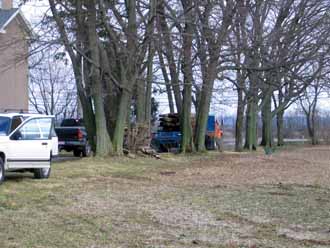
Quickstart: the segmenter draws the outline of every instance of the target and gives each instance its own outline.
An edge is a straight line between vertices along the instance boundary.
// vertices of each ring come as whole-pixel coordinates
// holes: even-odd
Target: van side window
[[[38,140],[42,139],[42,135],[40,129],[37,119],[34,119],[29,121],[24,125],[22,127],[19,131],[21,136],[20,140]]]
[[[38,119],[40,129],[42,137],[40,138],[44,139],[48,139],[52,137],[52,127],[53,127],[52,123],[52,119],[48,118],[41,118],[43,119]]]

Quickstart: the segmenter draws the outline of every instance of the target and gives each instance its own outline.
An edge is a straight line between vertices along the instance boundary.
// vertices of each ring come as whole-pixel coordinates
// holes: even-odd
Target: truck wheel
[[[42,168],[34,169],[34,177],[37,179],[45,179],[49,178],[51,172],[51,168],[50,167],[48,168]]]
[[[75,149],[77,150],[73,150],[73,153],[75,157],[80,157],[81,155],[81,150]]]
[[[82,156],[85,157],[90,157],[91,156],[91,152],[92,152],[90,144],[87,142],[85,146],[83,151],[82,152]]]
[[[4,163],[1,157],[0,159],[0,184],[4,181],[5,177],[5,172]]]

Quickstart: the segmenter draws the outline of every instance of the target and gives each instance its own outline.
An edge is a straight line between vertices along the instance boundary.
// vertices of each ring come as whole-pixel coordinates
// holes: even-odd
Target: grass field
[[[164,155],[160,161],[150,158],[122,159],[87,159],[53,164],[52,175],[49,180],[34,180],[30,174],[9,174],[4,184],[0,186],[0,248],[7,248],[30,248],[60,247],[64,248],[145,247],[149,248],[164,247],[312,247],[330,247],[330,146],[283,149],[269,156],[260,153],[212,153],[187,157]]]

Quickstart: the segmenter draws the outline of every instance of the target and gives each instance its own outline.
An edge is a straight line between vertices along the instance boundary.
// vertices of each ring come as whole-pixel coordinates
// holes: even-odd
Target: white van
[[[34,173],[35,178],[40,179],[49,178],[51,171],[51,163],[52,157],[58,155],[58,143],[55,131],[54,130],[54,116],[34,114],[6,113],[0,113],[0,183],[4,182],[6,171],[29,171]]]

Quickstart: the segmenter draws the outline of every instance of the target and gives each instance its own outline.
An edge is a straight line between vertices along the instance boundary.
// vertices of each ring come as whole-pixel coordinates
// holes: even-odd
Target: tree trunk
[[[175,113],[174,104],[172,93],[172,87],[171,89],[170,79],[169,79],[165,64],[163,56],[160,48],[158,49],[157,50],[158,56],[160,65],[162,72],[165,83],[168,100],[169,105],[170,113]]]
[[[95,113],[96,135],[96,156],[106,156],[112,153],[112,144],[107,129],[106,119],[104,110],[103,95],[100,72],[100,56],[98,44],[98,37],[96,31],[96,10],[95,6],[96,4],[95,0],[90,0],[87,5],[88,11],[88,32],[89,48],[92,62],[91,65],[92,94],[93,94],[94,106]]]
[[[248,102],[247,107],[245,113],[245,138],[244,149],[249,149],[249,133],[248,133],[250,121],[249,118],[250,118],[249,115],[250,109],[250,105]]]
[[[272,147],[272,121],[271,102],[271,97],[268,95],[266,95],[263,101],[264,101],[262,109],[262,140],[260,145],[263,146],[268,147]]]
[[[119,90],[117,85],[116,87],[112,82],[110,75],[113,73],[107,52],[101,43],[99,46],[100,52],[101,64],[103,75],[103,82],[104,92],[106,93],[104,99],[104,107],[106,115],[108,133],[109,133],[111,140],[113,137],[113,132],[115,128],[116,117],[117,115],[117,109],[113,107],[118,105],[119,100],[118,98],[118,94]],[[88,72],[86,68],[86,74],[88,77]]]
[[[284,126],[284,111],[280,111],[278,112],[276,118],[277,116],[277,146],[283,146],[284,144],[284,132],[283,134]]]
[[[238,96],[237,115],[236,121],[235,136],[235,151],[237,152],[241,152],[243,149],[243,134],[244,116],[244,111],[245,105],[244,107],[243,90],[240,88],[237,89]]]
[[[117,155],[123,155],[123,148],[124,134],[126,125],[126,121],[128,118],[130,102],[132,97],[132,92],[131,94],[132,87],[135,83],[137,78],[136,73],[136,59],[137,54],[136,50],[137,46],[136,44],[137,40],[137,33],[136,10],[136,0],[127,0],[127,11],[128,15],[127,34],[127,57],[126,64],[121,66],[121,70],[122,90],[118,109],[117,116],[116,125],[113,138],[114,150]]]
[[[200,102],[198,108],[197,118],[196,123],[196,134],[195,139],[197,151],[202,152],[206,151],[205,142],[206,132],[210,106],[214,81],[216,77],[217,62],[212,59],[206,71],[205,80],[203,83],[201,94]]]
[[[266,100],[265,117],[265,146],[269,148],[270,146],[271,148],[273,143],[272,140],[272,120],[271,103],[271,98],[269,97],[270,98]]]
[[[262,108],[261,112],[262,128],[262,140],[261,138],[260,146],[266,146],[266,127],[267,123],[265,122],[267,122],[266,117],[267,119],[266,115],[265,104]]]
[[[138,125],[144,124],[144,123],[146,119],[146,96],[147,98],[146,89],[146,84],[145,80],[141,79],[137,79],[136,82],[136,103],[135,107],[136,111],[136,121]]]
[[[315,114],[311,113],[310,112],[307,116],[306,114],[306,120],[308,132],[309,136],[311,140],[312,145],[316,145],[318,144],[318,140],[315,131],[315,124],[316,126],[315,118]]]
[[[145,121],[148,127],[148,135],[147,135],[149,138],[151,131],[151,118],[152,92],[153,75],[154,63],[154,59],[156,50],[155,45],[155,39],[151,36],[153,35],[155,30],[155,25],[156,11],[157,5],[156,7],[157,0],[150,0],[149,21],[148,31],[149,39],[148,58],[147,63],[148,61],[147,70],[147,82],[146,89],[145,110]]]
[[[182,4],[184,8],[185,16],[185,27],[183,35],[183,66],[184,82],[183,105],[182,114],[181,112],[182,120],[182,150],[180,150],[184,153],[189,152],[193,152],[194,150],[193,138],[191,122],[192,93],[193,72],[192,71],[192,51],[193,31],[192,0],[181,0]]]
[[[318,97],[317,91],[318,93],[318,89],[316,87],[315,93],[316,91],[315,97],[313,103],[314,101],[313,107],[312,105],[311,121],[311,125],[313,133],[312,140],[312,145],[318,145],[318,140],[316,132],[316,109]]]
[[[147,76],[146,94],[145,103],[145,122],[148,126],[149,132],[151,129],[151,104],[152,92],[153,72],[153,65],[155,53],[154,45],[153,42],[151,42],[149,48],[148,57]]]
[[[114,152],[118,155],[123,155],[123,148],[124,136],[128,111],[128,103],[129,105],[131,99],[131,95],[127,90],[123,90],[122,94],[121,94],[117,115],[116,126],[114,131],[113,140]]]
[[[279,109],[276,113],[277,134],[277,146],[284,146],[284,116],[285,110],[283,109]],[[282,103],[284,99],[283,100],[283,96],[282,89],[280,89],[278,95],[278,106],[275,107],[278,108]],[[276,103],[275,104],[276,106]]]
[[[251,150],[249,151],[256,150],[257,148],[257,103],[251,96],[248,102],[247,114],[246,127],[246,135],[245,148]]]
[[[135,142],[131,142],[131,151],[136,152],[139,147],[146,146],[150,145],[151,121],[151,105],[152,91],[153,71],[153,67],[154,51],[153,44],[150,43],[149,47],[147,63],[147,73],[146,84],[143,80],[139,80],[138,88],[137,92],[138,92],[136,107],[137,113],[136,133],[134,138]],[[144,89],[139,89],[142,85]],[[131,130],[133,129],[128,129]]]
[[[84,122],[85,127],[87,132],[88,140],[91,146],[93,151],[96,152],[96,131],[95,116],[94,114],[92,101],[91,97],[87,97],[85,91],[83,87],[82,81],[81,72],[75,72],[75,68],[74,71],[76,82],[77,90],[82,110]],[[90,83],[85,80],[85,85],[90,85]]]

